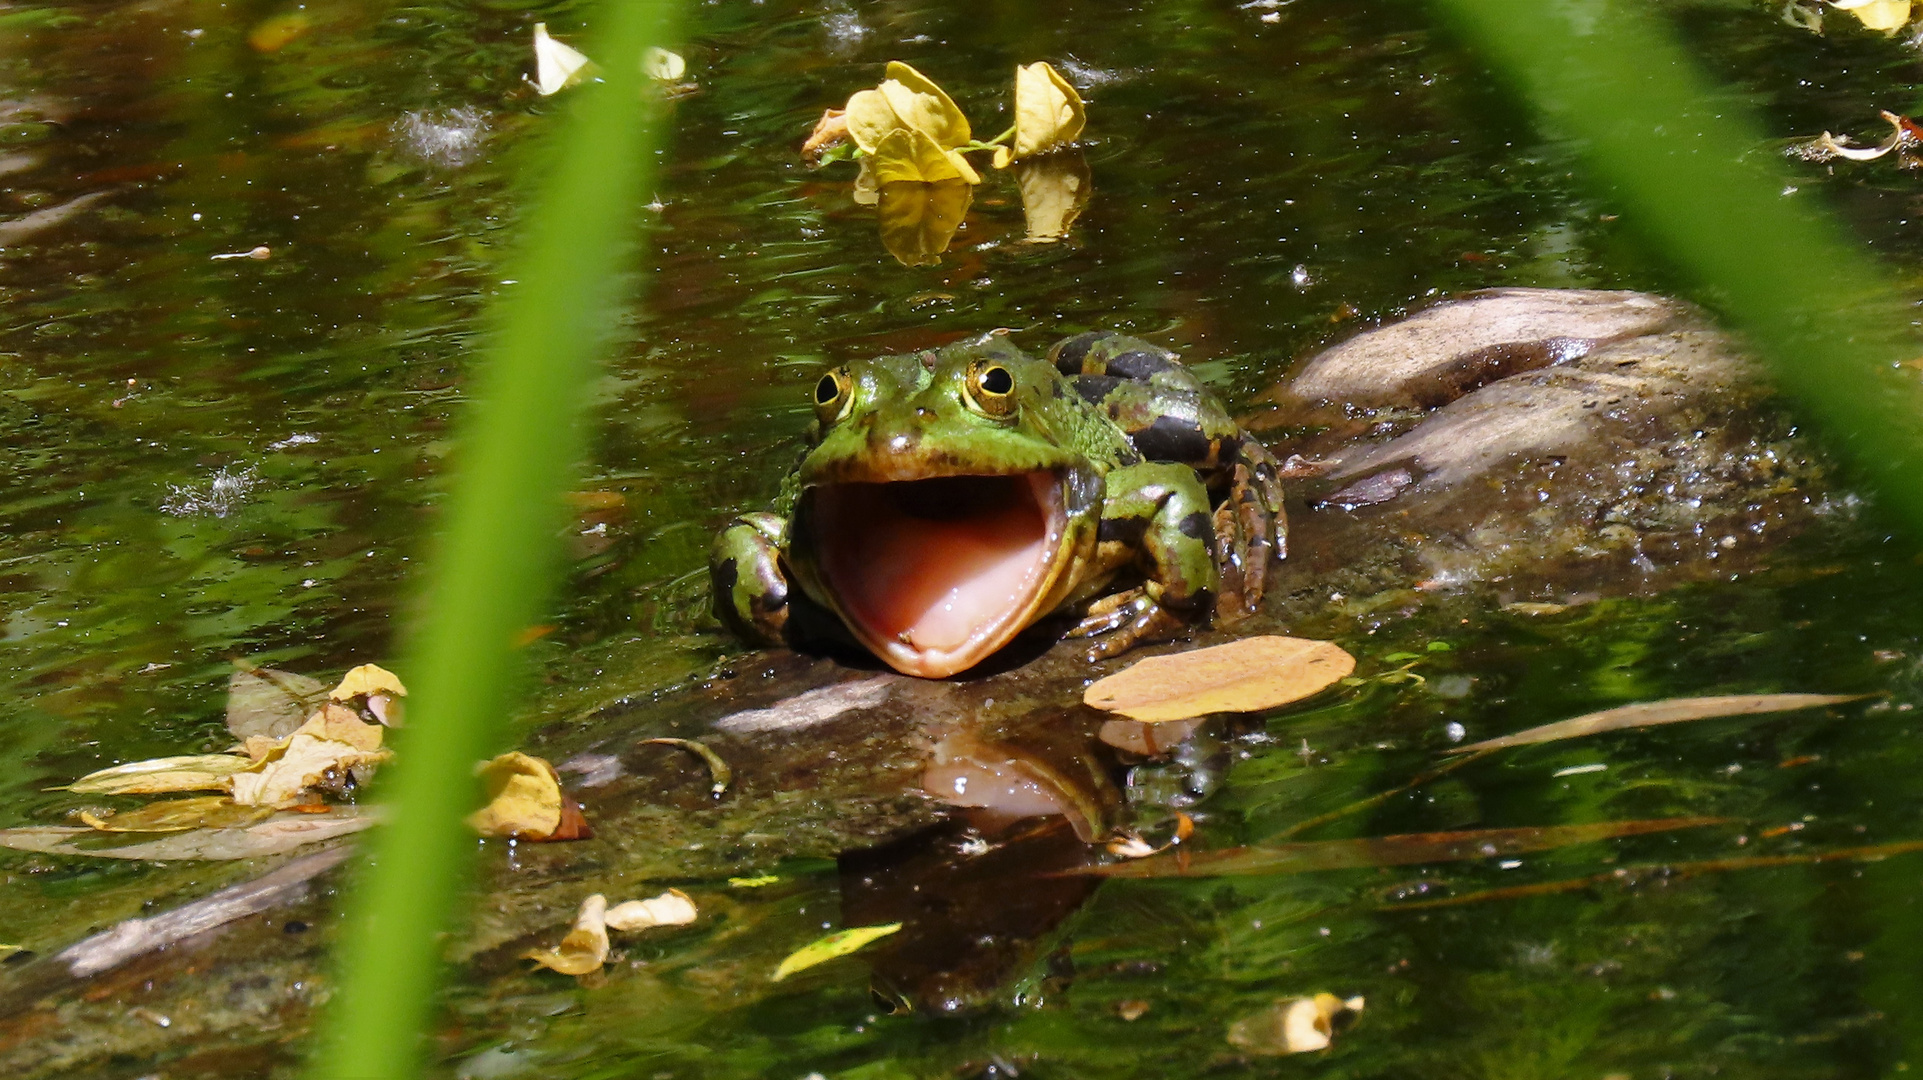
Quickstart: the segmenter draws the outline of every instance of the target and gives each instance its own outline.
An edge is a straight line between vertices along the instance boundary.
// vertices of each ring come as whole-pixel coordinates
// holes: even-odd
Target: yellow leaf
[[[577,976],[587,975],[600,970],[610,950],[606,926],[607,903],[603,894],[592,894],[582,902],[572,929],[554,950],[531,950],[522,956],[562,974]]]
[[[362,664],[350,670],[329,696],[335,701],[345,702],[357,696],[389,695],[405,697],[408,692],[396,675],[374,664]]]
[[[1009,160],[1019,160],[1048,152],[1073,141],[1082,132],[1085,122],[1084,104],[1075,89],[1046,62],[1017,67],[1015,81],[1015,137]],[[997,167],[1003,166],[1002,154],[997,153]]]
[[[176,832],[200,828],[231,828],[249,825],[272,814],[272,808],[238,805],[228,796],[198,796],[190,798],[160,801],[127,811],[100,815],[84,812],[79,815],[82,822],[95,830],[107,832]]]
[[[383,728],[362,722],[350,709],[330,703],[314,714],[300,728],[233,777],[232,790],[236,803],[249,806],[288,806],[301,802],[306,789],[338,778],[356,766],[376,764],[390,758],[390,752],[381,748]],[[250,755],[259,747],[249,746]]]
[[[259,53],[273,53],[312,30],[312,19],[305,12],[297,11],[272,16],[255,25],[248,33],[247,41],[250,47]]]
[[[554,833],[561,823],[563,799],[557,772],[545,760],[518,752],[509,752],[482,764],[477,771],[483,779],[487,804],[466,819],[469,826],[484,836],[523,839],[542,839]]]
[[[886,79],[880,84],[879,91],[904,126],[923,132],[942,148],[951,148],[969,143],[972,137],[969,123],[956,105],[940,87],[909,65],[892,60],[886,67]]]
[[[61,790],[84,794],[150,794],[202,790],[229,790],[233,775],[249,767],[249,759],[227,754],[166,757],[129,763],[91,773]]]
[[[641,70],[647,76],[658,81],[671,82],[679,80],[685,74],[686,66],[684,58],[674,52],[649,45],[644,52],[641,61]]]
[[[905,266],[932,264],[948,246],[964,218],[972,199],[972,187],[965,181],[952,179],[938,183],[898,182],[884,185],[877,194],[877,209],[881,240],[888,251]]]
[[[1912,0],[1829,0],[1833,7],[1848,11],[1862,22],[1866,28],[1887,33],[1900,29],[1909,22],[1912,12]]]
[[[960,153],[942,148],[923,132],[915,129],[897,129],[880,140],[873,151],[874,175],[879,184],[905,181],[934,183],[958,178],[972,185],[980,182],[980,176]]]
[[[864,153],[872,154],[880,140],[893,132],[906,129],[908,125],[897,115],[885,97],[876,88],[855,92],[847,101],[843,113],[848,135]]]
[[[764,874],[751,877],[728,877],[728,883],[730,887],[739,888],[757,888],[778,883],[782,880],[779,876]]]
[[[614,906],[606,911],[605,920],[607,928],[622,931],[635,931],[660,926],[682,925],[693,922],[697,916],[697,910],[691,899],[679,890],[671,889],[655,897],[645,900],[632,900]]]
[[[591,62],[586,56],[571,47],[552,38],[544,22],[535,24],[533,31],[533,42],[537,65],[536,88],[541,95],[548,96],[579,81]]]
[[[1230,1044],[1250,1053],[1280,1055],[1324,1050],[1329,1046],[1335,1033],[1348,1027],[1364,1007],[1364,999],[1359,996],[1344,1000],[1328,993],[1277,1002],[1274,1006],[1232,1023],[1227,1037]]]
[[[1091,685],[1084,694],[1085,704],[1147,722],[1182,720],[1217,712],[1256,712],[1313,696],[1354,670],[1354,658],[1330,642],[1266,635],[1224,645],[1144,660]]]
[[[1017,171],[1029,241],[1038,243],[1055,242],[1066,236],[1071,225],[1088,203],[1091,191],[1090,174],[1084,157],[1077,151],[1021,163]]]
[[[773,981],[780,981],[795,973],[839,957],[851,954],[878,939],[895,933],[901,929],[902,923],[896,923],[845,929],[823,937],[791,954],[780,963],[773,975]]]

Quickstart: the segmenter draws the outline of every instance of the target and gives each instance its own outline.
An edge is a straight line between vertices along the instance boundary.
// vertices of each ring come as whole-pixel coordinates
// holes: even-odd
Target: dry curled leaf
[[[627,901],[607,909],[604,920],[608,928],[619,931],[636,931],[661,926],[685,925],[694,921],[698,910],[689,896],[677,889],[671,889],[652,898]]]
[[[829,108],[825,112],[801,148],[802,157],[811,163],[819,161],[820,157],[829,150],[850,141],[850,134],[845,110]]]
[[[133,795],[208,790],[226,791],[231,787],[233,775],[249,767],[249,759],[227,754],[177,756],[133,762],[94,772],[63,788],[55,788],[81,794]]]
[[[533,841],[557,841],[589,838],[592,833],[578,807],[562,793],[557,771],[544,759],[512,751],[478,765],[477,774],[483,778],[485,805],[466,819],[469,826],[484,836]]]
[[[600,971],[610,950],[606,921],[607,904],[604,896],[598,893],[589,896],[582,902],[571,930],[554,949],[529,951],[522,956],[559,973],[578,977]]]
[[[1235,1021],[1229,1028],[1227,1040],[1239,1049],[1254,1054],[1281,1055],[1324,1050],[1330,1045],[1334,1034],[1349,1027],[1364,1007],[1364,999],[1359,996],[1343,999],[1329,993],[1319,993],[1312,996],[1284,1000],[1255,1014]]]
[[[781,981],[791,975],[830,960],[856,952],[877,939],[893,934],[901,929],[902,923],[898,923],[850,928],[829,934],[792,953],[782,960],[772,976],[773,981]]]
[[[1330,642],[1266,635],[1218,646],[1143,660],[1090,686],[1084,694],[1085,704],[1145,722],[1185,720],[1212,713],[1262,711],[1312,696],[1353,672],[1354,658]]]
[[[352,710],[330,703],[314,714],[302,726],[232,778],[233,799],[241,805],[287,807],[307,800],[306,791],[317,786],[339,784],[351,770],[376,765],[392,756],[382,747],[383,727],[362,722]]]
[[[1085,124],[1085,107],[1077,91],[1050,64],[1039,62],[1016,68],[1014,93],[1015,109],[1015,133],[1012,147],[998,148],[994,163],[996,168],[1003,168],[1012,162],[1047,153],[1071,142],[1079,136]]]
[[[552,38],[549,34],[545,22],[535,24],[533,31],[533,44],[537,64],[536,87],[541,95],[548,96],[579,81],[592,62],[583,54],[569,46]]]
[[[1706,696],[1669,699],[1613,708],[1450,749],[1450,753],[1472,752],[1557,741],[1600,733],[1720,717],[1763,714],[1840,704],[1861,699],[1869,695],[1784,694]]]
[[[362,664],[350,670],[330,693],[330,697],[336,702],[346,702],[357,696],[373,697],[377,695],[405,697],[408,692],[397,676],[378,665]]]

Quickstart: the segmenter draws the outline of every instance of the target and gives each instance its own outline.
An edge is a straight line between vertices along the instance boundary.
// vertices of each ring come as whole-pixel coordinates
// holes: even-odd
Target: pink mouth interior
[[[1021,475],[951,477],[907,482],[839,484],[816,489],[816,530],[824,575],[858,633],[897,667],[919,674],[940,676],[969,667],[1021,629],[1019,616],[1028,611],[1045,580],[1055,539],[1051,534],[1055,485],[1052,475],[1042,472]]]

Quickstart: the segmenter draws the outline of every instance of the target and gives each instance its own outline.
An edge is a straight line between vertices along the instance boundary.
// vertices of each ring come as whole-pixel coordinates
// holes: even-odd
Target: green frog
[[[1172,353],[1130,336],[1098,332],[1069,337],[1039,361],[996,332],[961,344],[847,364],[826,373],[814,387],[810,448],[770,511],[739,516],[717,536],[711,560],[714,612],[747,640],[771,645],[806,637],[794,590],[829,614],[861,645],[901,673],[938,679],[972,668],[1040,620],[1059,613],[1077,617],[1069,636],[1093,638],[1090,660],[1113,656],[1143,641],[1175,636],[1191,625],[1251,613],[1260,601],[1270,563],[1286,553],[1280,467],[1266,450],[1236,426],[1220,403]]]

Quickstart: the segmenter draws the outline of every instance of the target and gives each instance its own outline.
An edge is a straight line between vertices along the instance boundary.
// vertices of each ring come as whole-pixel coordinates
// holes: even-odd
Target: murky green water
[[[1215,844],[1258,840],[1418,773],[1458,722],[1475,738],[1610,705],[1676,694],[1792,690],[1889,694],[1839,716],[1717,722],[1518,752],[1477,764],[1312,835],[1326,837],[1692,814],[1738,818],[1736,827],[1485,864],[1186,883],[1109,882],[1056,932],[998,1003],[958,1018],[882,1014],[857,963],[768,997],[681,962],[675,938],[634,950],[647,971],[587,991],[546,975],[453,993],[462,1026],[443,1041],[464,1076],[1476,1076],[1882,1076],[1908,1067],[1922,952],[1917,856],[1670,876],[1451,908],[1393,911],[1400,899],[1607,873],[1614,866],[1818,851],[1922,838],[1917,545],[1880,532],[1873,506],[1863,522],[1800,542],[1760,574],[1538,618],[1446,603],[1411,615],[1334,612],[1317,628],[1371,657],[1412,646],[1426,678],[1271,722],[1208,807]],[[1666,287],[1606,204],[1577,187],[1568,148],[1542,142],[1469,61],[1405,4],[801,5],[728,1],[692,6],[683,51],[697,92],[676,100],[649,221],[650,285],[598,390],[585,490],[620,494],[581,511],[572,572],[548,634],[528,648],[544,716],[668,683],[738,649],[705,617],[705,546],[716,524],[774,492],[821,363],[1009,326],[1033,349],[1081,328],[1122,328],[1184,350],[1231,399],[1245,399],[1319,344],[1445,293],[1496,285]],[[324,675],[392,655],[444,475],[449,432],[520,205],[513,173],[555,113],[524,81],[534,20],[579,40],[578,5],[152,2],[0,5],[0,714],[0,825],[59,822],[74,801],[42,789],[119,760],[224,748],[221,696],[235,656]],[[886,59],[906,59],[945,84],[984,135],[1004,127],[1012,65],[1050,58],[1088,97],[1091,201],[1064,244],[1028,244],[1014,182],[991,176],[939,264],[904,268],[851,197],[852,165],[809,171],[794,151],[822,108],[875,81]],[[1782,137],[1845,129],[1874,139],[1876,109],[1910,107],[1919,53],[1831,16],[1827,38],[1783,24],[1776,3],[1700,3],[1678,11],[1689,40]],[[1828,198],[1905,279],[1917,276],[1916,177],[1889,162],[1804,167],[1798,198]],[[69,906],[147,869],[7,855],[0,938],[48,949]],[[1364,1019],[1324,1057],[1247,1059],[1223,1038],[1229,1023],[1281,997],[1325,990],[1368,998]],[[736,902],[770,964],[836,906],[836,874],[802,866],[786,887]],[[270,51],[249,44],[250,31],[294,13],[303,32]],[[72,214],[35,232],[20,223],[65,205]]]

